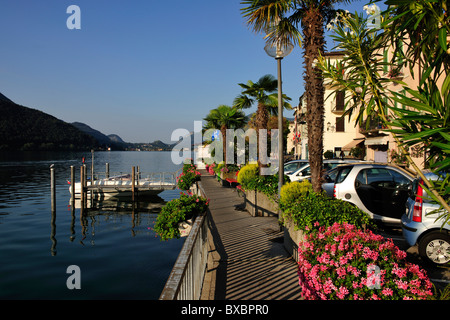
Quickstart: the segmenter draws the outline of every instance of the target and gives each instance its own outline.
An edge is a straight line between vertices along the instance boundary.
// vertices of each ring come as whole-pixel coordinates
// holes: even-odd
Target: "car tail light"
[[[335,199],[336,197],[336,185],[334,185],[333,196]]]
[[[417,192],[414,205],[413,212],[413,221],[418,222],[422,222],[422,213],[423,197],[422,199],[423,193],[423,187],[422,189],[423,182],[421,181],[418,185]]]

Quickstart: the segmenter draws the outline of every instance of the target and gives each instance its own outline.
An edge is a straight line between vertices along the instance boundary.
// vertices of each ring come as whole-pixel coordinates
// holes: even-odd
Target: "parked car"
[[[322,189],[326,192],[329,197],[334,197],[334,186],[337,175],[339,171],[340,166],[337,166],[337,167],[329,171],[325,174],[323,178],[324,182],[322,184]]]
[[[311,170],[310,167],[309,162],[307,162],[297,170],[293,172],[289,173],[284,173],[289,176],[291,182],[292,181],[297,181],[306,179],[310,178],[311,174]],[[329,159],[327,160],[323,160],[323,167],[325,171],[328,171],[342,164],[353,163],[361,162],[361,160],[347,160],[333,159]]]
[[[296,171],[300,168],[307,164],[308,164],[308,160],[304,159],[300,160],[293,160],[285,163],[284,166],[284,174],[289,174]]]
[[[406,212],[402,217],[402,229],[404,237],[409,245],[413,246],[417,244],[418,246],[419,255],[428,261],[440,265],[446,264],[450,262],[450,224],[443,225],[443,219],[437,220],[438,217],[445,212],[439,209],[440,205],[432,202],[423,186],[423,182],[419,177],[412,182],[412,188],[406,203]],[[431,180],[437,180],[439,176],[427,172],[426,177]]]
[[[405,204],[409,195],[414,175],[410,172],[397,166],[389,164],[365,163],[356,163],[351,165],[339,166],[336,175],[333,191],[333,197],[347,201],[369,214],[372,219],[382,222],[386,224],[400,225],[402,216],[405,211]]]

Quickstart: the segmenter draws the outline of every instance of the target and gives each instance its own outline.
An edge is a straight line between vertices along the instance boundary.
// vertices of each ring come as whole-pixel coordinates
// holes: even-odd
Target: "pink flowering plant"
[[[364,231],[349,223],[336,223],[327,227],[319,227],[317,222],[313,231],[305,235],[305,240],[299,243],[299,283],[302,289],[302,296],[309,300],[395,300],[402,299],[406,300],[425,299],[432,297],[432,284],[425,272],[416,265],[406,261],[406,253],[393,244],[392,239],[387,239],[373,233],[369,230]]]
[[[188,163],[189,164],[184,164],[182,171],[182,172],[177,178],[177,185],[179,189],[184,190],[189,190],[189,189],[196,181],[200,181],[201,177],[201,176],[200,172],[196,169],[195,165]]]
[[[213,163],[209,165],[207,171],[208,169],[208,173],[212,175],[216,174],[215,173],[214,168],[215,170],[216,165],[217,164]]]

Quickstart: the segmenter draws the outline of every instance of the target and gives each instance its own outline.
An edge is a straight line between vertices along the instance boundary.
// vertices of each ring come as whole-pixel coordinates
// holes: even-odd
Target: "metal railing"
[[[197,217],[194,222],[191,230],[183,246],[172,270],[159,299],[162,300],[200,300],[203,282],[207,267],[208,257],[208,222],[209,216],[207,212],[202,215]],[[193,192],[201,196],[206,197],[204,190],[200,182],[199,182]]]

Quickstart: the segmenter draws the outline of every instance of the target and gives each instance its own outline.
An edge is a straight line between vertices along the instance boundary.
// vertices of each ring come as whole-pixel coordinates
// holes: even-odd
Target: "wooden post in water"
[[[109,163],[106,163],[106,169],[105,178],[108,179],[109,179]]]
[[[86,206],[87,203],[87,166],[85,165],[83,166],[84,172],[84,202]]]
[[[80,167],[80,192],[81,208],[84,208],[85,202],[85,167],[84,165]]]
[[[137,180],[137,185],[139,185],[140,173],[140,168],[141,167],[137,166],[137,175],[136,182]]]
[[[136,167],[132,166],[132,184],[131,188],[132,194],[132,200],[134,203],[135,197],[135,168]]]
[[[91,150],[92,156],[91,171],[91,184],[92,186],[92,182],[94,179],[94,151],[93,149]]]
[[[80,203],[82,208],[84,204],[83,191],[84,193],[84,184],[83,180],[84,176],[84,170],[82,165],[80,168]]]
[[[56,210],[56,191],[55,180],[55,176],[53,164],[50,167],[50,171],[51,189],[51,210],[53,214]]]
[[[72,198],[71,196],[72,206],[74,206],[75,200],[75,167],[73,166],[71,166],[71,182],[70,180],[71,186],[70,185],[71,191],[71,192]]]

